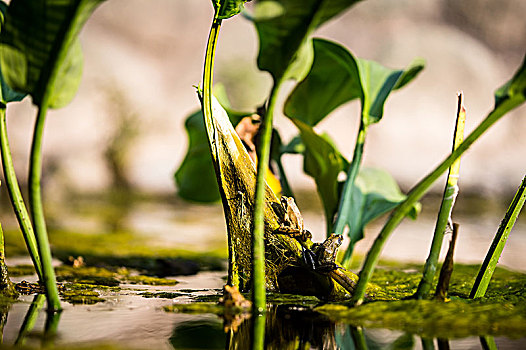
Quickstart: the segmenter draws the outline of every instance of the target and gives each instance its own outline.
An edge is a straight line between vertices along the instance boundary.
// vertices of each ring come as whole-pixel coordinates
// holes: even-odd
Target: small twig
[[[453,229],[452,236],[448,250],[443,264],[440,273],[439,279],[436,290],[435,297],[436,300],[445,301],[449,287],[450,279],[453,271],[454,265],[454,258],[453,260],[455,246],[459,228],[459,223],[453,223]]]

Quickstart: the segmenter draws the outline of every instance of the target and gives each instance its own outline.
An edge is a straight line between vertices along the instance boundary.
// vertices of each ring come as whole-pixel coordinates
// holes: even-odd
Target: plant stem
[[[429,293],[437,268],[437,264],[441,248],[445,231],[448,224],[451,220],[451,214],[458,192],[458,188],[457,184],[459,176],[460,162],[460,156],[450,167],[446,185],[444,191],[441,206],[438,215],[430,251],[424,269],[423,276],[416,291],[415,296],[418,299],[422,299]],[[458,95],[458,102],[456,123],[453,144],[453,152],[462,143],[464,134],[465,119],[466,115],[462,100],[463,96],[461,92]]]
[[[252,315],[252,337],[253,335],[252,342],[252,350],[261,350],[265,349],[265,336],[266,314],[264,313],[260,314]]]
[[[254,212],[254,222],[252,243],[253,285],[252,291],[253,295],[253,303],[254,313],[264,313],[266,308],[265,264],[264,227],[265,187],[266,189],[265,175],[267,171],[270,155],[273,116],[277,98],[277,93],[281,85],[281,81],[277,81],[273,86],[270,96],[267,112],[263,119],[261,127],[260,142],[257,148],[257,169]]]
[[[43,281],[42,266],[35,236],[32,224],[28,213],[19,187],[14,168],[8,140],[6,116],[6,109],[4,107],[0,109],[0,130],[1,154],[4,176],[7,184],[7,188],[16,217],[22,232],[29,253],[38,276],[39,280]]]
[[[336,220],[333,229],[334,233],[339,234],[343,234],[345,228],[349,220],[348,213],[350,213],[352,202],[352,190],[362,162],[364,145],[367,131],[367,126],[364,122],[364,118],[362,118],[359,129],[358,135],[356,140],[353,158],[347,173],[347,179],[344,185],[340,198],[340,202]],[[350,241],[343,258],[342,263],[345,267],[351,258],[354,246],[354,242]],[[331,233],[328,229],[327,236]]]
[[[470,298],[476,298],[483,297],[485,294],[493,274],[509,235],[520,212],[526,200],[526,176],[525,176],[508,209],[500,225],[490,248],[480,269],[470,294]]]
[[[454,267],[454,251],[459,229],[459,224],[455,223],[454,222],[453,227],[452,237],[451,239],[448,251],[441,269],[439,279],[437,286],[435,295],[435,299],[441,301],[445,301],[449,287],[451,277]]]
[[[14,344],[19,346],[24,345],[26,337],[33,329],[37,319],[40,309],[42,309],[45,299],[44,294],[36,294],[31,304],[29,309],[26,314],[21,327],[18,334]]]
[[[60,301],[56,284],[55,273],[52,264],[52,257],[50,249],[42,202],[41,188],[42,152],[42,144],[43,132],[47,108],[47,99],[43,100],[38,112],[35,124],[30,159],[29,177],[28,181],[29,187],[29,194],[30,210],[35,230],[38,250],[42,262],[43,282],[46,288],[46,295],[48,303],[48,309],[54,311],[61,310]],[[47,92],[44,96],[48,96]]]
[[[437,178],[460,156],[491,126],[510,110],[524,102],[524,98],[519,94],[516,94],[511,97],[501,102],[466,138],[463,143],[430,173],[417,184],[409,193],[407,197],[391,214],[369,251],[359,276],[357,287],[351,301],[354,305],[358,305],[363,302],[366,288],[379,258],[383,246],[392,232],[399,224],[414,204],[417,201],[425,194]]]

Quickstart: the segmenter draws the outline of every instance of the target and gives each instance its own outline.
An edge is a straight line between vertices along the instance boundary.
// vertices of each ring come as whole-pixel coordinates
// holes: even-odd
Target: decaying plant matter
[[[205,120],[212,158],[221,194],[228,234],[229,258],[228,284],[239,287],[241,291],[249,290],[251,283],[251,231],[253,223],[253,215],[256,174],[255,166],[223,108],[214,99],[212,109],[212,120]],[[296,238],[280,231],[286,212],[276,195],[267,184],[265,195],[265,262],[266,288],[270,291],[281,291],[312,294],[331,299],[342,298],[351,293],[357,276],[336,265],[331,269],[322,269],[318,272],[310,266],[308,256],[316,246],[308,239]]]

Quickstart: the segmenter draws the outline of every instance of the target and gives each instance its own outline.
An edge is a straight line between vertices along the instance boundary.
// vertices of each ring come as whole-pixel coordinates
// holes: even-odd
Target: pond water
[[[235,335],[224,332],[222,319],[211,313],[191,314],[167,312],[162,308],[176,303],[189,303],[204,295],[220,295],[226,271],[214,272],[201,272],[193,276],[174,276],[180,283],[174,286],[156,286],[122,285],[119,292],[101,291],[101,297],[106,301],[91,305],[73,305],[63,302],[64,310],[60,315],[57,336],[50,340],[43,340],[42,334],[46,323],[46,311],[39,311],[33,331],[26,337],[26,344],[37,347],[51,343],[68,348],[92,348],[101,344],[117,344],[118,349],[242,349],[249,347],[251,319],[244,320]],[[98,209],[97,202],[91,199],[81,203],[73,203],[70,208],[64,208],[60,217],[51,220],[56,229],[81,231],[87,234],[126,230],[150,238],[153,246],[178,248],[204,252],[214,249],[226,249],[225,229],[222,209],[219,205],[208,206],[184,203],[177,200],[149,200],[133,202],[126,206],[112,206],[109,215]],[[443,348],[447,345],[453,349],[478,349],[482,347],[480,337],[446,340],[427,339],[393,330],[372,328],[358,329],[341,322],[335,322],[301,304],[271,305],[266,323],[266,349],[416,349]],[[455,258],[457,262],[478,263],[483,259],[506,208],[506,203],[485,203],[485,209],[473,215],[480,206],[472,204],[456,209],[455,220],[462,224]],[[417,222],[407,220],[398,228],[383,252],[383,258],[424,263],[428,251],[434,226],[435,203],[429,198],[424,204],[424,211]],[[516,270],[526,271],[526,226],[524,218],[517,222],[501,260],[501,264]],[[3,333],[3,344],[10,345],[15,343],[34,296],[24,296],[10,307]],[[319,206],[315,201],[313,206],[305,206],[304,215],[307,228],[313,232],[315,240],[322,240],[324,223]],[[526,349],[526,338],[514,339],[495,337],[495,343],[499,349]],[[375,222],[368,228],[366,237],[357,247],[358,255],[366,252],[382,222]],[[181,292],[185,294],[174,298],[147,298],[141,295],[144,291],[159,292]],[[309,203],[309,196],[298,203]]]
[[[33,330],[25,339],[25,345],[36,347],[53,345],[68,348],[95,348],[102,345],[116,345],[118,349],[246,349],[250,347],[250,332],[251,320],[247,319],[239,326],[235,334],[225,333],[222,319],[214,314],[188,314],[167,312],[162,308],[177,303],[189,302],[198,297],[221,294],[225,272],[203,272],[193,276],[182,276],[177,279],[181,282],[174,287],[151,287],[132,285],[121,285],[122,289],[119,293],[103,292],[104,302],[91,305],[73,305],[64,303],[64,310],[60,315],[57,336],[50,340],[43,337],[47,314],[44,310],[40,311]],[[359,329],[340,322],[334,322],[301,303],[274,305],[270,307],[266,324],[266,349],[416,349],[443,348],[447,342],[451,349],[477,349],[482,347],[480,337],[447,340],[425,339],[398,331],[371,328]],[[12,305],[9,311],[3,335],[4,345],[15,344],[33,296],[21,297],[21,302]],[[526,344],[526,339],[509,339],[505,337],[495,337],[497,349],[523,349]],[[139,294],[146,291],[181,292],[186,295],[172,299],[146,298]]]

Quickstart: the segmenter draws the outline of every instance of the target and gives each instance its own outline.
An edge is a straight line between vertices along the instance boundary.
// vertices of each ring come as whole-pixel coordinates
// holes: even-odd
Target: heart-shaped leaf
[[[321,39],[313,39],[313,46],[315,55],[311,70],[307,76],[294,90],[288,98],[285,105],[285,114],[290,117],[297,118],[310,125],[315,125],[324,118],[337,107],[356,98],[360,98],[362,103],[362,117],[366,126],[377,122],[383,117],[383,107],[386,100],[391,91],[398,89],[410,82],[424,67],[423,61],[419,59],[414,60],[405,70],[395,70],[387,68],[375,62],[356,58],[346,49],[340,45],[330,41]]]
[[[2,73],[1,66],[0,68],[0,102],[4,104],[10,102],[14,102],[22,100],[26,95],[25,93],[20,93],[15,91],[8,86],[5,82]],[[0,1],[0,33],[3,26],[4,21],[4,17],[7,10],[7,5],[2,1]]]
[[[14,90],[30,94],[33,99],[33,103],[40,106],[45,92],[49,97],[49,107],[58,108],[63,106],[70,102],[78,88],[82,72],[82,55],[77,37],[84,23],[95,9],[103,0],[12,0],[6,15],[5,25],[0,36],[1,68],[7,83]]]
[[[336,148],[327,139],[316,133],[312,127],[301,121],[296,119],[291,119],[298,129],[305,148],[304,155],[304,172],[314,178],[319,193],[322,200],[326,217],[327,223],[332,223],[332,217],[338,206],[339,194],[338,175],[344,168],[347,165],[342,156]]]
[[[251,0],[211,0],[215,10],[218,11],[216,15],[217,19],[227,19],[232,17],[238,14],[242,11],[244,7],[244,3]]]
[[[347,215],[349,219],[349,230],[350,244],[352,247],[355,243],[363,238],[365,226],[374,219],[391,210],[407,197],[400,191],[396,182],[389,173],[383,170],[368,168],[362,168],[356,179],[351,196],[352,205],[350,206],[351,210]],[[413,208],[408,215],[412,218],[416,218],[421,206],[417,203]]]
[[[185,127],[189,141],[188,149],[185,157],[179,168],[175,174],[175,179],[178,189],[178,194],[184,199],[202,202],[213,202],[219,200],[220,196],[207,139],[202,111],[200,110],[188,117],[185,123]]]
[[[269,72],[273,77],[275,82],[281,79],[292,79],[301,80],[308,72],[312,63],[312,46],[309,37],[313,31],[327,21],[360,0],[262,0],[257,3],[254,15],[254,20],[258,33],[260,44],[257,62],[260,69]]]

